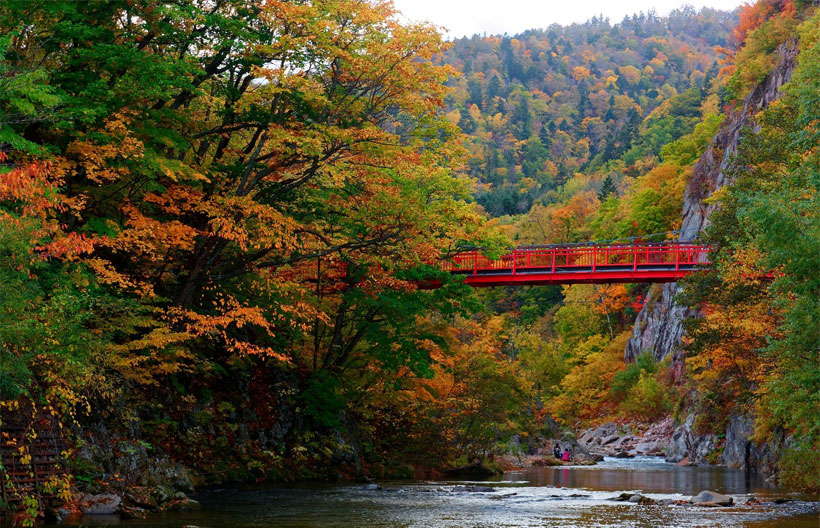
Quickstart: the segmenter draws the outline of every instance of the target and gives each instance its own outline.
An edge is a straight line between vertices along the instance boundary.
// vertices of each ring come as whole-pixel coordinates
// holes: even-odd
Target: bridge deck
[[[490,259],[476,250],[459,253],[449,261],[442,264],[443,269],[457,275],[465,276],[465,283],[478,287],[488,286],[593,283],[655,282],[673,282],[697,270],[708,268],[708,246],[675,242],[659,244],[578,245],[521,247],[497,259]]]

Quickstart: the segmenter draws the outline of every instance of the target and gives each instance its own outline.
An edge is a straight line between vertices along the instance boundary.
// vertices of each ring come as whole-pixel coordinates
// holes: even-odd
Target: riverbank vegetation
[[[818,392],[818,183],[817,179],[818,21],[809,5],[766,0],[733,14],[708,10],[634,16],[614,25],[602,19],[508,37],[476,37],[445,43],[432,25],[401,23],[389,3],[340,0],[298,3],[230,0],[215,2],[4,2],[0,9],[0,396],[4,425],[19,419],[20,401],[63,423],[72,485],[99,486],[114,474],[127,483],[144,481],[149,457],[193,468],[198,483],[264,479],[412,476],[490,456],[507,446],[533,443],[557,430],[613,420],[649,420],[695,407],[704,418],[743,408],[758,415],[757,440],[780,428],[794,437],[794,450],[784,459],[785,481],[810,490],[819,480],[796,471],[795,457],[816,455],[820,433]],[[591,285],[474,292],[431,264],[470,244],[496,255],[510,245],[624,239],[665,240],[679,229],[685,189],[695,164],[725,119],[775,64],[778,47],[799,35],[798,66],[782,100],[759,116],[761,133],[745,135],[737,184],[712,199],[722,204],[706,237],[719,248],[716,271],[688,283],[686,302],[705,309],[688,333],[685,369],[643,354],[627,365],[623,352],[649,286]],[[124,468],[104,459],[143,453],[142,463]],[[777,270],[773,282],[754,280],[760,270]],[[438,289],[418,289],[426,281],[440,281]]]

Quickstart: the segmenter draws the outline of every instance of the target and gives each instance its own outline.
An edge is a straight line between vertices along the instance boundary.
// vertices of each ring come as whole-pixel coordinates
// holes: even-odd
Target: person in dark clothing
[[[553,453],[555,458],[557,459],[561,459],[561,451],[560,447],[558,443],[554,443]]]

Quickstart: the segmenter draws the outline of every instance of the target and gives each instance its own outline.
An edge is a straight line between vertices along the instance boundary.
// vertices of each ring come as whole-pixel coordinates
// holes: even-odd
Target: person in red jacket
[[[571,457],[570,452],[568,448],[565,448],[565,449],[562,456],[562,461],[567,462],[571,461]]]

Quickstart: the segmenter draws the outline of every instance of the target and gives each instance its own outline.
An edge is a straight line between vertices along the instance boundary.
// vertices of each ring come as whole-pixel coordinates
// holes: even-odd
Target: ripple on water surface
[[[777,488],[763,479],[741,471],[710,467],[683,468],[645,457],[630,460],[608,459],[598,466],[584,467],[534,468],[507,474],[493,481],[398,482],[385,484],[382,489],[371,490],[355,485],[316,485],[296,487],[212,490],[199,494],[205,510],[195,513],[170,515],[148,521],[128,521],[120,524],[135,528],[177,528],[187,525],[215,528],[319,528],[471,528],[538,527],[593,528],[623,527],[644,528],[668,527],[819,528],[820,504]],[[764,501],[787,496],[795,500],[780,505],[766,504],[713,509],[690,506],[641,505],[607,500],[622,492],[637,492],[655,500],[687,498],[703,489],[731,494],[740,505],[753,495]],[[494,492],[465,491],[465,486],[492,485]],[[82,525],[94,525],[86,517]],[[97,525],[111,522],[100,520]]]

